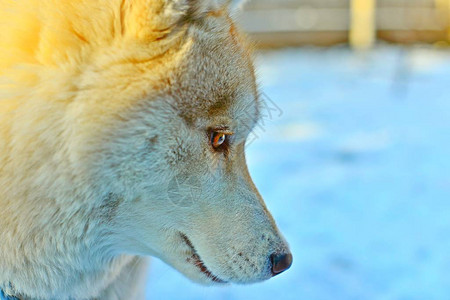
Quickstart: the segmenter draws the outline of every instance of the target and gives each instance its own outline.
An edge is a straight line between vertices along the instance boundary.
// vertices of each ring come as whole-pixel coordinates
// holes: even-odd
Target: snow
[[[426,47],[407,48],[390,46],[380,46],[368,53],[356,53],[344,47],[325,49],[304,48],[263,52],[258,55],[257,62],[262,89],[275,104],[269,101],[269,111],[261,126],[256,129],[254,141],[249,145],[247,153],[250,172],[289,243],[294,256],[294,265],[287,272],[266,282],[247,286],[205,287],[194,284],[157,259],[153,259],[148,282],[147,299],[305,299],[309,300],[392,299],[406,300],[423,299],[450,299],[450,53]]]

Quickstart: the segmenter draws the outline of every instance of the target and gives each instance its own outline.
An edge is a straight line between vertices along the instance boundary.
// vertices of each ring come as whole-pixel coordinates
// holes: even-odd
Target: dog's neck
[[[77,299],[81,298],[86,299],[106,299],[113,298],[124,289],[128,294],[142,290],[146,283],[141,281],[145,278],[145,273],[147,269],[146,259],[133,256],[120,256],[111,262],[110,266],[104,270],[95,273],[81,274],[76,275],[83,277],[77,282],[72,282],[72,286],[67,286],[67,280],[65,280],[67,290],[65,294],[60,291],[55,293],[55,290],[51,290],[49,286],[44,286],[37,278],[34,285],[24,282],[18,278],[14,281],[0,284],[0,300],[20,300],[43,299],[54,299],[56,294],[58,294],[57,299]],[[55,284],[63,284],[58,282],[59,278],[52,278]],[[128,286],[134,287],[136,290],[129,291]],[[138,281],[142,287],[140,289],[136,288]],[[86,291],[90,291],[90,295],[85,295]],[[124,281],[130,281],[125,286]],[[28,272],[26,276],[31,276]],[[33,273],[33,277],[28,278],[36,278]],[[105,295],[112,295],[110,297]],[[125,297],[127,299],[132,299]]]
[[[110,285],[122,270],[134,257],[111,253],[110,241],[101,234],[104,229],[101,223],[95,224],[87,224],[92,217],[88,213],[80,218],[86,222],[81,224],[74,224],[70,218],[60,217],[65,227],[55,228],[52,222],[47,221],[40,216],[36,217],[29,222],[27,230],[21,230],[29,234],[12,234],[14,230],[0,232],[0,236],[5,242],[0,244],[0,274],[0,287],[6,295],[10,295],[22,300],[37,299],[85,299],[94,298]]]
[[[103,289],[98,291],[95,295],[89,295],[74,297],[69,295],[57,298],[62,300],[67,299],[79,298],[88,299],[126,299],[131,300],[140,299],[144,299],[145,295],[146,276],[148,267],[148,259],[144,257],[132,256],[122,257],[123,266],[114,266],[114,269],[112,273],[105,275],[105,278],[109,278],[111,280],[107,284],[103,284]],[[16,292],[12,284],[8,284],[8,286],[0,289],[0,300],[30,300],[34,297],[27,296],[23,297],[20,293]],[[47,298],[55,298],[50,296]],[[43,297],[35,297],[41,299]]]

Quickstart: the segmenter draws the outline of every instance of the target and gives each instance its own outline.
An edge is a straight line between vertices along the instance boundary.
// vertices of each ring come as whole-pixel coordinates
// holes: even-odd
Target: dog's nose
[[[275,276],[289,269],[292,264],[293,258],[291,253],[272,253],[270,257],[272,265],[272,276]]]

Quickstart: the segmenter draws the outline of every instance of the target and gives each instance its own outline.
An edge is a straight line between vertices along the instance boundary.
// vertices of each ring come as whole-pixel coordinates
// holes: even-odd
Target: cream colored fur
[[[268,256],[275,251],[287,251],[287,247],[248,174],[244,154],[244,142],[259,116],[258,94],[249,49],[229,17],[228,2],[202,0],[0,0],[0,288],[23,299],[143,299],[147,256],[159,257],[194,281],[205,284],[214,282],[189,259],[197,254],[212,274],[229,283],[250,283],[271,278]],[[224,126],[232,131],[229,154],[214,152],[209,142],[209,130]],[[174,192],[172,182],[187,178],[198,185],[192,198],[185,198],[193,192],[184,184]]]

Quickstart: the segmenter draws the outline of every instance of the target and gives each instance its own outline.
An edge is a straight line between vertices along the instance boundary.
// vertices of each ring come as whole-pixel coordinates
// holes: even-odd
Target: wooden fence
[[[357,48],[366,48],[371,46],[378,40],[400,43],[436,43],[447,44],[450,40],[450,0],[254,0],[247,3],[243,12],[238,18],[245,31],[262,47],[269,47],[303,45],[319,45],[326,46],[341,43],[348,43]]]

